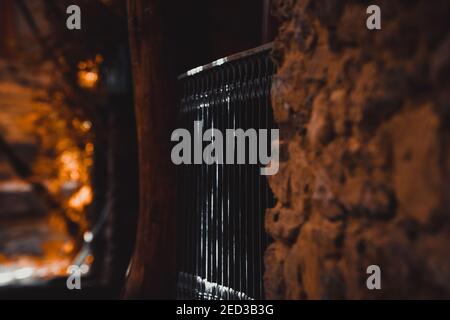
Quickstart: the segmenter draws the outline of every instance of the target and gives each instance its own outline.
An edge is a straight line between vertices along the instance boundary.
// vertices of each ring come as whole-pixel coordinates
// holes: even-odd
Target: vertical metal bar
[[[197,186],[197,196],[196,194],[197,202],[197,209],[196,213],[198,226],[197,224],[197,261],[196,271],[195,277],[202,277],[203,271],[203,267],[202,263],[203,259],[203,250],[202,233],[203,219],[202,215],[203,205],[203,201],[202,197],[203,191],[203,180],[202,182],[203,173],[202,166],[198,164],[194,164],[198,176],[196,180]],[[201,293],[203,289],[201,285],[201,281],[196,280],[196,298],[201,300]],[[199,105],[196,105],[194,111],[196,116],[195,117],[197,121],[202,120],[202,110]]]
[[[249,201],[248,200],[251,196],[249,192],[249,180],[248,178],[250,165],[249,162],[249,149],[247,143],[245,141],[245,164],[240,166],[242,169],[242,175],[244,190],[243,188],[241,203],[240,201],[242,230],[241,230],[243,265],[242,275],[243,277],[243,283],[240,289],[240,292],[248,292],[248,283],[249,273],[248,266],[249,258],[248,254],[249,240],[248,219],[249,215]],[[242,96],[241,115],[241,127],[245,132],[249,127],[249,111],[251,107],[249,101],[249,82],[250,76],[249,71],[249,59],[245,59],[243,62],[244,74],[244,79]]]
[[[241,166],[237,165],[237,175],[236,179],[237,183],[236,204],[237,235],[236,240],[237,262],[237,268],[236,275],[238,284],[236,289],[238,290],[240,298],[240,292],[242,292],[242,286],[243,264],[243,242],[242,215],[242,193],[243,189],[242,182],[242,177],[243,171]],[[243,74],[242,63],[238,63],[239,80],[237,89],[238,91],[237,102],[235,108],[235,119],[234,130],[241,128],[242,117],[243,91],[242,84],[243,86]]]
[[[238,174],[237,179],[237,184],[239,185],[236,203],[237,221],[238,228],[237,233],[237,241],[238,263],[239,267],[237,272],[239,280],[237,289],[238,293],[238,299],[241,299],[240,294],[243,290],[243,277],[245,270],[244,235],[242,219],[244,209],[243,206],[243,194],[245,191],[245,182],[243,178],[244,172],[244,167],[236,161],[236,165]],[[243,97],[245,85],[245,81],[244,68],[245,62],[239,60],[238,65],[240,76],[238,94],[237,98],[238,100],[236,111],[236,123],[235,130],[243,128],[243,113],[244,97]],[[235,155],[237,160],[237,151]]]
[[[252,297],[259,300],[258,284],[259,284],[258,255],[260,246],[259,235],[259,201],[259,192],[258,188],[260,176],[259,171],[259,163],[253,167],[253,208],[252,212],[253,216],[253,233],[252,256],[252,264],[251,262],[253,273],[252,282]],[[259,92],[261,88],[259,62],[260,57],[259,55],[254,58],[253,65],[255,76],[253,86],[253,106],[252,119],[254,127],[259,131],[261,129],[258,117],[261,111],[261,107],[259,99]],[[258,135],[257,151],[259,156],[259,144],[261,137]]]
[[[217,203],[218,213],[219,217],[217,227],[217,249],[218,253],[217,268],[217,282],[219,285],[223,285],[223,259],[224,247],[223,243],[224,229],[223,196],[223,170],[224,166],[223,163],[217,165]],[[223,139],[223,109],[224,105],[223,101],[222,96],[224,89],[224,72],[223,68],[218,72],[219,89],[216,94],[217,108],[217,127],[222,134],[222,148],[224,148]],[[222,299],[222,290],[218,289],[217,296],[218,299]],[[221,152],[222,160],[223,162],[224,151],[223,149],[218,152]]]
[[[212,273],[211,280],[213,283],[217,283],[217,259],[218,255],[217,244],[218,217],[217,202],[218,191],[217,184],[217,175],[218,165],[215,160],[211,166],[212,168],[212,179],[211,194],[212,202],[211,206],[212,222],[212,235],[211,239],[212,245]],[[212,112],[211,123],[211,129],[217,129],[217,111],[218,106],[215,99],[213,99],[218,88],[217,73],[215,69],[211,75],[212,83],[211,90],[209,90],[211,94],[210,100],[210,107]],[[213,286],[213,298],[217,297],[217,286]],[[216,137],[213,130],[212,143],[216,143]],[[214,159],[217,159],[217,149],[215,149]]]
[[[235,188],[235,166],[231,164],[227,165],[228,171],[228,184],[227,188],[228,190],[227,194],[228,200],[228,243],[229,251],[228,270],[229,274],[228,279],[228,287],[232,289],[236,289],[236,283],[235,278],[236,268],[235,232],[236,228],[235,219],[235,207],[236,209],[234,193]],[[235,121],[234,116],[235,113],[234,106],[236,102],[236,92],[237,74],[236,65],[232,62],[230,73],[230,79],[229,98],[227,106],[227,116],[228,114],[227,128],[232,129],[234,126]],[[228,291],[229,294],[228,299],[233,299],[230,289]],[[227,143],[231,143],[229,140]]]
[[[203,259],[203,244],[202,240],[203,224],[203,217],[202,215],[204,202],[202,195],[204,193],[203,188],[203,168],[201,164],[193,164],[195,175],[196,173],[196,187],[197,193],[195,196],[196,200],[195,211],[195,220],[196,224],[194,229],[196,246],[195,271],[193,275],[193,280],[195,284],[194,291],[194,299],[202,299],[203,285],[202,279],[203,267],[202,263]],[[201,134],[201,129],[195,125],[195,121],[203,121],[203,113],[201,97],[198,97],[198,100],[193,111],[193,118],[190,124],[192,128],[193,133],[196,132],[196,136]],[[204,81],[199,78],[200,83]],[[196,151],[192,150],[193,154]]]
[[[225,66],[224,79],[225,84],[223,94],[222,92],[223,108],[223,119],[222,128],[225,133],[224,146],[223,184],[223,208],[224,218],[223,241],[224,252],[223,257],[223,284],[224,286],[223,299],[228,299],[229,287],[229,281],[230,277],[229,268],[230,263],[229,230],[230,225],[229,222],[229,169],[226,163],[227,155],[227,142],[226,129],[228,128],[229,116],[229,108],[230,96],[229,92],[230,76],[231,70],[229,66]]]
[[[191,282],[192,286],[191,299],[197,299],[198,286],[198,282],[196,277],[199,273],[199,267],[197,261],[199,253],[199,239],[200,235],[199,222],[199,204],[198,197],[192,193],[192,190],[197,190],[199,182],[197,176],[198,178],[198,166],[192,163],[189,167],[191,168],[192,175],[189,179],[189,188],[190,192],[185,192],[191,197],[192,201],[191,209],[192,211],[191,220],[192,218],[192,223],[190,227],[191,231],[191,235],[189,239],[185,239],[191,244],[192,250],[190,254],[192,255],[191,262],[192,268],[190,272]],[[188,126],[188,129],[191,134],[191,137],[194,137],[194,131],[196,130],[194,126],[195,121],[198,120],[198,106],[199,102],[197,101],[190,107],[190,114]]]
[[[268,242],[268,238],[265,231],[265,211],[267,207],[268,199],[268,184],[267,177],[263,176],[261,178],[263,198],[262,205],[262,209],[260,214],[262,217],[262,227],[261,225],[262,233],[262,245],[260,261],[261,267],[261,298],[264,298],[264,285],[263,281],[264,271],[264,255]],[[268,107],[268,92],[267,88],[269,87],[267,74],[266,77],[266,84],[264,88],[264,92],[263,101],[264,105],[262,117],[261,121],[266,129],[270,129],[267,123],[266,115]],[[270,146],[268,141],[267,149]]]
[[[202,221],[202,260],[201,258],[202,271],[201,278],[206,280],[207,274],[207,203],[208,205],[207,196],[207,168],[203,161],[200,165],[201,169],[201,179],[202,193],[201,191],[202,205],[201,215]],[[201,111],[201,120],[204,126],[207,115],[207,110],[200,102],[199,107]],[[201,297],[203,300],[206,296],[204,296],[206,288],[202,280],[201,293]],[[201,132],[199,128],[199,135]]]
[[[206,178],[207,194],[206,192],[207,202],[206,214],[207,228],[206,234],[207,254],[207,273],[206,277],[207,281],[211,282],[212,280],[212,232],[213,228],[212,223],[212,180],[211,182],[212,175],[212,171],[211,167],[205,163],[206,168],[207,172]],[[209,104],[205,99],[204,103],[204,107],[206,111],[207,115],[205,120],[203,132],[211,127],[211,119],[213,115]],[[208,87],[210,82],[209,74],[205,74]],[[210,288],[208,285],[207,299],[211,299],[210,292]]]
[[[192,231],[191,226],[192,221],[191,220],[192,214],[193,214],[191,206],[191,195],[188,193],[186,193],[185,212],[184,211],[185,219],[185,226],[186,230],[185,235],[185,240],[186,252],[184,253],[186,257],[186,270],[185,268],[187,287],[186,297],[190,299],[193,285],[190,278],[191,270],[191,249],[190,240]],[[186,180],[185,187],[188,188],[190,184],[190,179],[192,167],[190,166],[185,166]],[[190,132],[189,124],[192,116],[191,112],[187,111],[185,118],[186,123],[186,127]]]
[[[186,191],[192,189],[187,189],[182,191],[188,194],[194,199],[193,208],[192,207],[193,212],[192,214],[194,226],[192,226],[192,239],[189,240],[194,243],[193,256],[193,261],[194,265],[193,270],[198,273],[197,266],[197,261],[199,253],[198,250],[198,233],[197,228],[198,212],[199,200],[197,195],[192,194]],[[198,116],[198,102],[196,98],[194,101],[194,91],[190,96],[191,102],[189,108],[190,117],[189,118],[188,129],[191,134],[191,137],[194,137],[195,131],[194,122]],[[198,175],[198,170],[197,166],[192,163],[191,165],[194,176],[192,177],[193,181],[193,185],[189,187],[195,190],[195,189],[199,188]],[[191,299],[197,299],[198,284],[192,274],[190,274],[192,286]],[[192,80],[193,84],[199,82],[195,76]],[[191,148],[191,159],[193,162],[193,156],[192,145]]]
[[[249,236],[248,243],[249,257],[248,283],[249,281],[247,292],[251,297],[255,298],[255,245],[256,235],[255,228],[258,226],[255,224],[256,218],[256,211],[255,209],[257,205],[256,200],[256,192],[255,188],[258,177],[256,170],[257,170],[257,164],[250,164],[249,169],[250,202],[249,206],[248,232]],[[259,129],[255,120],[255,116],[257,111],[258,105],[256,99],[256,95],[258,88],[258,76],[256,72],[256,61],[257,57],[249,57],[251,79],[249,83],[249,102],[250,106],[249,111],[249,127],[255,129],[258,136]],[[256,153],[258,150],[258,146],[259,136],[256,142]]]

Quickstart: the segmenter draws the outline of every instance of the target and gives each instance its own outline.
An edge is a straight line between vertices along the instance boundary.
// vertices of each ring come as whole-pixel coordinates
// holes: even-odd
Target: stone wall
[[[271,178],[270,184],[277,199],[276,207],[266,213],[266,229],[274,240],[266,253],[266,272],[265,277],[266,297],[274,299],[450,298],[450,150],[449,146],[450,132],[450,2],[446,0],[393,1],[291,0],[278,0],[275,4],[276,15],[282,20],[282,26],[276,42],[274,56],[280,66],[273,85],[273,100],[274,114],[281,131],[280,172]],[[366,7],[377,3],[382,9],[382,31],[369,31],[366,27]],[[370,291],[366,286],[366,268],[373,264],[381,267],[382,289]]]

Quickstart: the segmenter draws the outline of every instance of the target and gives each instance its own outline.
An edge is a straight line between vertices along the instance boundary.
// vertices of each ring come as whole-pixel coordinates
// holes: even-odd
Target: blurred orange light
[[[81,88],[92,89],[96,87],[99,77],[98,73],[94,71],[86,71],[82,70],[78,72],[78,82]]]
[[[81,125],[81,129],[85,132],[89,131],[91,129],[92,125],[93,124],[89,121],[84,121]]]
[[[90,186],[83,186],[80,190],[71,197],[69,201],[69,206],[74,209],[81,211],[82,210],[88,205],[92,202],[93,196],[92,194],[92,190]]]

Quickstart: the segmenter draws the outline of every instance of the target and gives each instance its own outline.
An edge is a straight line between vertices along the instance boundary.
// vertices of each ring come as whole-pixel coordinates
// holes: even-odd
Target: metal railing
[[[177,262],[178,274],[177,295],[179,299],[263,299],[264,252],[268,244],[268,237],[264,229],[265,210],[275,204],[265,176],[260,175],[261,165],[215,164],[180,165],[178,176],[178,199]],[[270,97],[272,78],[275,68],[270,57],[271,43],[264,46],[218,60],[210,64],[193,69],[180,76],[179,80],[182,91],[179,113],[179,127],[187,129],[194,136],[194,121],[203,121],[203,129],[216,128],[223,132],[227,129],[273,129],[274,125]]]

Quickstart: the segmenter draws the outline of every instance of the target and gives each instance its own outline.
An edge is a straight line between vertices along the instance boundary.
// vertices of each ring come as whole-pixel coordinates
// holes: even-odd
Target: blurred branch
[[[33,16],[24,0],[16,0],[16,3],[18,7],[25,19],[27,23],[37,40],[44,51],[46,56],[53,60],[58,66],[58,62],[47,45],[47,44],[39,29]]]
[[[23,180],[29,183],[32,187],[32,191],[41,198],[43,199],[50,209],[62,209],[62,205],[48,190],[42,183],[37,182],[33,180],[33,174],[32,170],[29,165],[22,160],[14,151],[10,144],[0,135],[0,153],[4,154],[11,165],[16,174]]]

